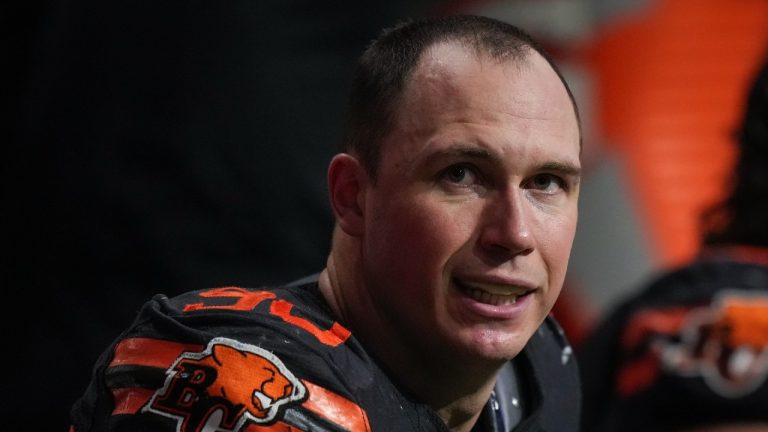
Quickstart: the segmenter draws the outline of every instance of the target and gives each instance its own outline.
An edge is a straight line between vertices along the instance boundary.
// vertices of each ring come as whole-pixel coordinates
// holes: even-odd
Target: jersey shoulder
[[[440,430],[437,425],[431,429],[431,414],[415,404],[411,405],[376,366],[346,328],[334,320],[315,283],[274,288],[223,287],[191,292],[172,298],[157,296],[144,306],[135,322],[100,359],[92,383],[73,411],[76,432],[99,430],[99,425],[115,424],[146,430],[196,431],[200,430],[259,431],[263,430],[300,431],[373,430],[374,426],[389,421],[394,409],[408,411],[397,422],[412,420],[425,425],[421,430]]]

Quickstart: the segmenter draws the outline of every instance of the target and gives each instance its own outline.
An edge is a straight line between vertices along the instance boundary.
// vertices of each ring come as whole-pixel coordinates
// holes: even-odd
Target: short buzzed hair
[[[578,123],[579,119],[578,109],[571,91],[559,70],[545,51],[530,35],[514,25],[488,17],[472,15],[455,15],[446,17],[405,21],[383,31],[368,47],[359,59],[353,79],[347,107],[347,113],[342,150],[357,155],[372,180],[376,179],[380,156],[380,144],[393,126],[396,110],[406,84],[422,55],[427,49],[441,42],[457,42],[481,54],[485,54],[500,62],[526,59],[533,50],[545,58],[563,83],[571,101]]]

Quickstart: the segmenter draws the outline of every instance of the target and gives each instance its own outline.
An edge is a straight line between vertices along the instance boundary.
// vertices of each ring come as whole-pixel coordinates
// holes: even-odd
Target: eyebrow
[[[446,157],[454,157],[478,159],[492,161],[500,159],[497,156],[486,150],[481,148],[459,144],[457,144],[435,152],[428,156],[427,160],[430,161]]]
[[[545,162],[540,168],[541,170],[548,171],[554,171],[566,175],[576,177],[580,177],[582,172],[581,168],[575,165],[569,163],[555,162]]]
[[[436,152],[428,157],[428,162],[443,157],[462,157],[492,161],[500,161],[500,158],[495,154],[485,149],[461,144],[457,144]],[[582,170],[579,166],[566,162],[550,161],[542,164],[538,169],[542,171],[550,171],[577,178],[581,176]]]

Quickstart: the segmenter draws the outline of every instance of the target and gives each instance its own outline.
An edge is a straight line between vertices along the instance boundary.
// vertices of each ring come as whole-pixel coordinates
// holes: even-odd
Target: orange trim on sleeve
[[[342,426],[348,430],[358,432],[370,432],[371,428],[366,413],[360,406],[349,400],[329,390],[307,381],[302,380],[306,387],[310,396],[301,406],[320,415]]]
[[[109,367],[125,365],[144,366],[167,368],[185,351],[198,352],[205,348],[201,345],[179,343],[147,338],[130,338],[122,341],[115,347],[115,355]],[[309,393],[309,397],[301,406],[351,431],[370,432],[371,428],[365,411],[355,403],[327,389],[307,381],[303,381]],[[135,414],[149,401],[156,389],[133,388],[120,388],[112,390],[115,405],[112,415]],[[247,432],[275,431],[286,432],[295,432],[299,430],[283,422],[279,422],[268,427],[251,425],[247,428]],[[332,329],[328,334],[333,334],[338,329]],[[303,319],[288,315],[298,321]]]
[[[128,365],[168,368],[179,355],[186,351],[198,352],[204,349],[204,345],[192,344],[182,344],[180,343],[148,338],[130,338],[119,342],[114,351],[114,357],[109,367]]]
[[[153,389],[137,388],[119,388],[112,390],[112,392],[114,403],[114,408],[111,415],[130,414],[136,414],[146,403],[155,391]]]
[[[301,406],[351,431],[360,432],[370,432],[371,428],[365,411],[359,406],[353,402],[327,389],[307,381],[303,381],[310,396]],[[136,388],[119,388],[112,391],[113,398],[115,404],[112,415],[135,414],[148,402],[154,393],[154,389]],[[248,432],[276,431],[283,432],[294,432],[300,430],[282,422],[267,426],[260,426],[252,424],[245,430]]]
[[[251,423],[246,427],[245,432],[303,432],[302,430],[294,427],[281,421],[280,421],[268,426],[261,426]]]

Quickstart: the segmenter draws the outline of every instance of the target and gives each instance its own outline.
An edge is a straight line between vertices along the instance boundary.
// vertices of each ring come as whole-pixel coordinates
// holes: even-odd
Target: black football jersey
[[[170,299],[160,294],[145,304],[131,326],[99,357],[91,383],[72,409],[72,432],[119,431],[231,432],[288,431],[448,431],[433,409],[408,397],[395,386],[349,330],[335,321],[313,278],[304,283],[266,289],[226,287],[190,292]],[[522,353],[501,374],[492,397],[474,430],[479,432],[536,431],[577,431],[579,408],[579,385],[576,364],[564,335],[553,319],[548,318]]]
[[[688,430],[699,424],[714,424],[732,421],[768,421],[768,320],[768,249],[754,247],[708,247],[697,259],[673,269],[661,271],[615,306],[598,324],[577,353],[581,363],[584,403],[582,427],[585,432]]]

